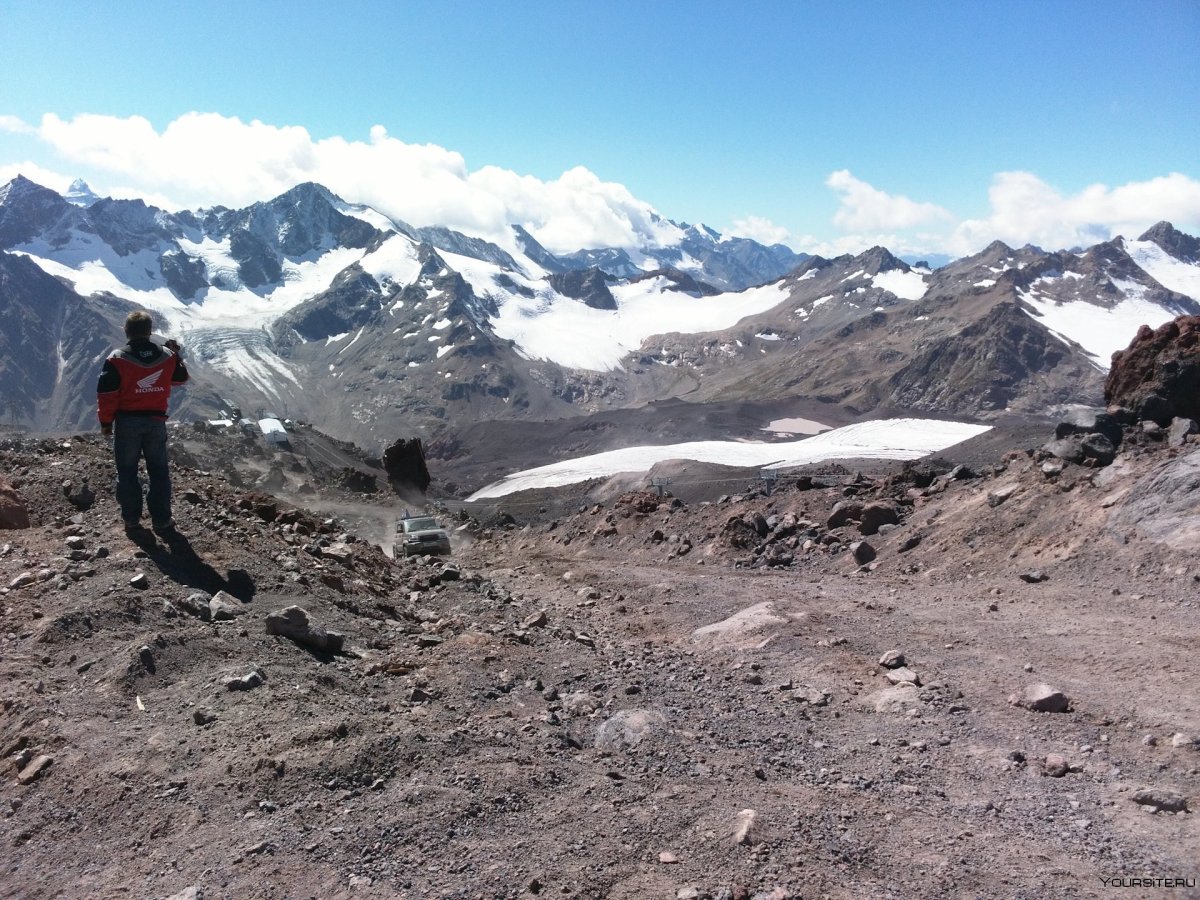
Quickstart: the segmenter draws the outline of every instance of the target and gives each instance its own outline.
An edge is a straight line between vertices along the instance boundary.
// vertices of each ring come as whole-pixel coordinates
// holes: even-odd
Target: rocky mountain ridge
[[[172,414],[186,418],[213,416],[231,404],[306,419],[372,448],[406,435],[449,438],[470,422],[514,419],[530,423],[641,408],[654,401],[680,397],[693,404],[824,402],[840,404],[855,416],[898,410],[957,416],[1040,415],[1058,404],[1097,402],[1108,353],[1123,348],[1140,326],[1200,310],[1192,291],[1191,239],[1162,222],[1135,241],[1114,240],[1083,251],[1054,253],[999,244],[933,271],[908,265],[883,248],[832,259],[787,260],[769,248],[723,239],[709,228],[682,226],[678,251],[609,266],[602,257],[571,260],[553,256],[520,230],[510,251],[442,228],[414,228],[344,202],[319,185],[308,184],[246,209],[167,213],[136,201],[98,200],[83,208],[22,178],[0,188],[0,254],[8,271],[28,260],[53,278],[41,288],[90,318],[87,355],[58,363],[59,333],[21,331],[45,311],[30,282],[0,298],[0,332],[25,362],[21,392],[10,401],[10,424],[57,431],[89,427],[90,366],[106,341],[117,345],[122,314],[139,306],[152,309],[165,333],[183,339],[195,377]],[[749,259],[793,269],[740,292],[723,291],[704,279],[723,265],[750,279]]]

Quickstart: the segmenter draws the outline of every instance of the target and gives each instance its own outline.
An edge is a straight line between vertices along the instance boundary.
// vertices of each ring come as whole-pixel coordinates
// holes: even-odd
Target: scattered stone
[[[1195,420],[1189,418],[1175,417],[1166,431],[1168,446],[1175,447],[1183,446],[1188,435],[1200,433],[1200,428]]]
[[[909,552],[919,546],[922,540],[922,536],[919,534],[913,534],[906,538],[900,545],[898,552],[903,553]]]
[[[1029,685],[1020,696],[1014,695],[1008,701],[1014,705],[1040,712],[1062,713],[1068,711],[1070,707],[1069,699],[1060,691],[1044,683]]]
[[[701,895],[700,890],[693,886],[688,886],[677,889],[676,896],[676,900],[697,900]]]
[[[198,885],[191,885],[165,899],[168,900],[201,900],[202,894]]]
[[[17,777],[18,783],[22,785],[28,785],[41,776],[43,772],[53,764],[54,760],[53,756],[46,754],[40,754],[22,768]]]
[[[849,548],[856,562],[860,565],[865,565],[876,559],[877,554],[874,548],[866,541],[855,541],[850,544]]]
[[[801,685],[795,688],[792,697],[794,701],[805,703],[814,707],[823,707],[827,706],[832,698],[831,693],[827,690],[813,687],[806,685]]]
[[[1055,753],[1050,753],[1045,758],[1043,765],[1043,773],[1048,776],[1057,778],[1065,776],[1070,771],[1069,763],[1063,755]]]
[[[267,615],[265,626],[266,634],[278,635],[315,650],[336,653],[342,650],[344,643],[344,635],[336,632],[328,631],[319,625],[310,622],[307,611],[298,606],[293,605]]]
[[[1019,576],[1022,581],[1032,584],[1040,583],[1048,580],[1048,575],[1039,570],[1033,570],[1023,573]]]
[[[1062,474],[1065,468],[1063,461],[1058,459],[1044,461],[1040,468],[1043,474],[1048,477],[1054,477]]]
[[[529,616],[523,621],[522,626],[526,629],[543,627],[547,624],[548,618],[545,611],[543,610]]]
[[[989,506],[995,508],[1002,504],[1018,492],[1020,487],[1019,483],[1014,482],[994,489],[987,494],[987,502]]]
[[[1154,812],[1170,812],[1179,813],[1188,811],[1188,801],[1180,795],[1169,791],[1157,789],[1143,789],[1134,793],[1131,799],[1137,804],[1152,808]]]
[[[1171,739],[1171,746],[1174,748],[1181,748],[1196,749],[1200,746],[1200,742],[1191,736],[1183,733],[1175,733]]]
[[[894,685],[908,683],[919,686],[921,683],[918,675],[910,669],[902,666],[894,669],[890,669],[884,673],[885,678]]]
[[[224,591],[219,591],[208,603],[209,613],[209,619],[213,621],[229,621],[245,613],[245,607],[235,598]]]
[[[659,863],[669,865],[678,863],[678,859],[676,855],[668,851],[661,851],[658,856]]]
[[[217,716],[209,711],[201,709],[197,709],[193,711],[192,717],[194,724],[201,727],[216,721]]]
[[[636,746],[648,736],[666,728],[667,724],[666,716],[661,712],[653,710],[625,710],[616,713],[600,725],[596,732],[595,745],[598,749],[610,751],[626,751]]]
[[[179,606],[190,614],[199,618],[203,621],[209,621],[211,617],[210,600],[210,595],[204,592],[194,592],[179,601]]]
[[[152,648],[146,645],[139,647],[138,654],[139,660],[144,668],[150,673],[154,674],[156,670],[156,666]]]
[[[150,583],[148,577],[143,573],[139,572],[130,579],[130,585],[139,589],[144,589],[148,588]]]
[[[748,845],[757,843],[757,828],[758,816],[756,811],[752,809],[743,809],[736,816],[732,837],[735,845]]]
[[[879,665],[889,669],[896,669],[906,665],[906,659],[904,653],[898,650],[889,650],[882,655],[879,660]]]
[[[562,701],[564,711],[572,715],[588,715],[600,708],[601,704],[597,698],[585,691],[577,691],[565,696]]]
[[[224,682],[226,690],[231,691],[249,691],[263,684],[265,680],[265,678],[261,671],[256,669],[244,676],[229,678]]]
[[[898,713],[903,712],[907,709],[920,705],[920,696],[918,687],[910,682],[886,688],[873,694],[865,700],[879,713]]]
[[[20,574],[8,583],[8,589],[15,590],[33,584],[37,581],[36,575],[32,572],[27,571]]]

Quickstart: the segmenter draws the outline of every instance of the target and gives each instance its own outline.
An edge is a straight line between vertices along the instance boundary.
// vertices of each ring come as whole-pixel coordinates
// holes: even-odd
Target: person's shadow
[[[160,536],[166,545],[160,544],[149,531],[130,537],[157,566],[164,576],[183,585],[213,594],[223,591],[244,602],[251,602],[256,592],[255,582],[244,569],[229,569],[224,577],[195,552],[187,538],[179,532]]]

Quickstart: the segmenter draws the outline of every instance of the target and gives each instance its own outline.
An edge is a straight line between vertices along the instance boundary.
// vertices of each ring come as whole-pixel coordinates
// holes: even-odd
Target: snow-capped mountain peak
[[[67,202],[73,205],[86,208],[90,206],[95,202],[100,199],[82,178],[77,178],[71,184],[63,197]]]

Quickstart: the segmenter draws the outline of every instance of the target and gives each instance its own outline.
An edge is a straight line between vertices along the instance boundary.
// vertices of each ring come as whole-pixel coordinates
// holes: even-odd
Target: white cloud
[[[729,236],[748,238],[769,245],[780,243],[787,244],[791,234],[787,228],[777,225],[768,219],[756,216],[748,216],[743,219],[735,220],[728,231]]]
[[[37,130],[19,118],[11,115],[0,114],[0,132],[6,132],[16,134],[33,134]]]
[[[888,194],[855,177],[846,169],[831,172],[825,184],[840,195],[840,205],[832,220],[836,226],[847,231],[907,229],[920,225],[953,218],[948,211],[933,203],[914,201],[905,196]]]
[[[1072,195],[1065,194],[1029,172],[1004,172],[994,175],[988,192],[989,212],[984,218],[953,220],[947,211],[935,205],[888,194],[852,176],[846,169],[830,174],[825,184],[839,194],[840,204],[832,223],[850,232],[834,238],[798,237],[795,247],[825,256],[860,252],[878,244],[905,256],[932,254],[969,255],[998,239],[1016,247],[1031,243],[1050,250],[1092,245],[1120,235],[1134,238],[1156,222],[1166,219],[1185,231],[1195,231],[1200,224],[1200,181],[1178,173],[1113,187],[1095,183]]]
[[[668,237],[674,229],[622,185],[603,181],[585,168],[572,168],[555,181],[546,181],[489,166],[471,172],[461,154],[430,144],[408,144],[390,136],[382,126],[372,127],[368,141],[312,137],[304,127],[274,125],[194,111],[175,119],[159,133],[146,118],[80,115],[68,121],[47,113],[37,131],[64,159],[127,181],[125,190],[159,198],[173,197],[172,206],[189,208],[221,204],[233,208],[273,197],[303,181],[318,181],[349,202],[365,203],[414,225],[441,225],[511,245],[507,224],[520,223],[551,251],[568,252],[584,247],[627,246]]]
[[[64,193],[69,187],[73,179],[31,161],[19,162],[21,163],[0,164],[0,185],[6,184],[20,175],[36,183],[59,193]]]
[[[966,220],[958,224],[947,243],[948,251],[959,254],[974,252],[995,239],[1019,246],[1030,242],[1050,250],[1089,245],[1121,235],[1133,238],[1158,221],[1166,220],[1187,231],[1200,225],[1200,181],[1178,173],[1110,188],[1102,184],[1090,185],[1074,195],[1065,195],[1029,172],[1003,172],[994,176],[989,191],[990,212],[987,218]]]

